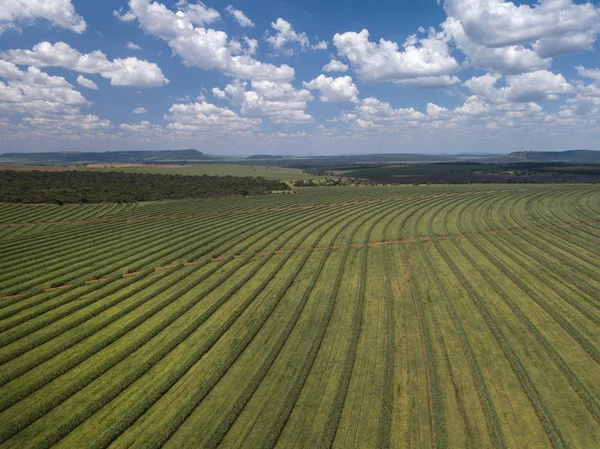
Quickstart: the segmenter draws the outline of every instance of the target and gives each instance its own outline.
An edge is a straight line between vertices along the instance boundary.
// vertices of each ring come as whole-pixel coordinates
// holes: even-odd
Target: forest
[[[104,203],[108,202],[124,203],[173,199],[260,195],[290,189],[288,185],[276,180],[269,180],[259,177],[209,176],[193,176],[133,173],[72,171],[54,172],[33,171],[21,172],[7,170],[0,172],[0,202],[11,203]]]

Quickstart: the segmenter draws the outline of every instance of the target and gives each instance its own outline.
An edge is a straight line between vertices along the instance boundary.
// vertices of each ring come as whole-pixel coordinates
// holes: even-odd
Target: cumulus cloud
[[[557,100],[559,95],[573,93],[575,92],[575,88],[570,84],[566,80],[561,74],[555,74],[546,70],[539,70],[539,71],[516,75],[512,75],[506,76],[506,86],[500,88],[496,87],[497,82],[503,77],[498,74],[488,74],[478,77],[474,77],[464,83],[468,89],[479,97],[493,103],[514,102],[528,102],[544,100]]]
[[[311,45],[307,33],[295,31],[292,25],[282,18],[278,18],[276,21],[271,23],[272,28],[277,32],[274,34],[267,34],[265,39],[276,52],[289,56],[294,54],[295,49],[302,51],[309,49],[316,50],[326,50],[329,44],[325,41],[321,41]]]
[[[246,36],[245,35],[243,39],[245,46],[245,50],[248,55],[254,55],[257,53],[259,45],[258,41],[255,39],[250,38]]]
[[[150,131],[154,134],[162,134],[162,128],[158,125],[153,124],[150,122],[144,120],[138,123],[130,124],[123,123],[119,125],[119,129],[128,133],[132,133],[136,134],[136,138],[140,136],[140,134],[144,134]]]
[[[0,60],[0,78],[4,78],[6,82],[0,81],[0,109],[7,113],[20,113],[37,115],[44,114],[75,114],[79,112],[80,107],[90,104],[79,91],[74,90],[72,85],[62,77],[51,76],[34,67],[29,67],[26,71],[22,71],[15,65],[9,62]]]
[[[128,11],[123,11],[123,10],[122,6],[119,10],[113,10],[112,15],[118,19],[123,22],[129,22],[134,21],[136,17],[132,12]]]
[[[355,108],[355,110],[359,118],[356,119],[361,127],[369,127],[372,125],[379,124],[405,122],[420,121],[425,118],[425,114],[419,112],[412,108],[394,108],[387,102],[382,101],[376,98],[370,97],[363,100],[361,104]]]
[[[594,80],[599,83],[600,83],[600,69],[587,69],[581,65],[577,65],[576,69],[579,75],[586,78],[590,78]]]
[[[453,86],[460,83],[460,79],[456,76],[452,75],[439,75],[441,76],[421,77],[403,80],[394,81],[394,83],[411,87],[416,87],[425,89],[430,88],[441,88]]]
[[[590,2],[578,5],[571,0],[540,0],[538,4],[533,7],[524,4],[518,6],[513,3],[500,0],[446,0],[444,6],[448,16],[453,17],[460,21],[467,35],[476,42],[491,48],[525,44],[549,37],[571,36],[575,33],[586,33],[594,27],[598,33],[600,24],[600,10]]]
[[[437,33],[432,30],[426,38],[418,39],[414,36],[410,36],[403,45],[402,51],[397,43],[380,39],[379,44],[369,40],[369,32],[364,28],[360,33],[350,32],[334,35],[333,42],[339,56],[347,59],[361,80],[369,82],[402,81],[424,77],[437,77],[449,74],[458,70],[459,64],[450,53],[445,33]]]
[[[4,141],[13,140],[29,145],[41,142],[68,142],[80,139],[92,139],[96,141],[110,129],[111,125],[110,121],[91,114],[82,114],[81,109],[90,105],[90,102],[67,81],[62,77],[49,75],[34,66],[21,71],[16,65],[0,59],[0,116],[11,117],[10,121],[0,120],[0,133]]]
[[[240,26],[245,27],[253,27],[256,25],[240,10],[236,9],[231,5],[226,7],[226,11]]]
[[[285,47],[290,44],[298,44],[301,50],[305,50],[309,45],[309,40],[305,32],[299,33],[295,31],[291,24],[282,18],[278,18],[276,21],[271,23],[272,28],[276,31],[276,34],[267,36],[266,40],[272,47],[274,50],[281,51],[287,50],[288,54],[293,54],[293,49],[285,49]]]
[[[454,39],[458,48],[465,53],[473,67],[505,73],[515,73],[533,71],[549,67],[552,57],[573,52],[578,52],[590,49],[600,31],[600,9],[591,3],[576,4],[571,0],[540,0],[536,6],[519,5],[501,0],[446,0],[444,6],[448,17],[442,26],[446,33]]]
[[[98,89],[98,86],[92,81],[86,78],[81,75],[79,75],[76,80],[79,85],[85,88],[96,90]]]
[[[228,99],[232,105],[240,108],[240,114],[244,116],[257,117],[268,117],[271,123],[308,123],[313,121],[312,117],[305,112],[307,102],[313,99],[310,91],[303,89],[296,90],[290,83],[265,80],[255,80],[250,83],[239,80],[234,81],[222,90],[215,87],[212,91],[215,98]]]
[[[585,76],[594,79],[595,83],[586,85],[582,84],[577,87],[578,91],[576,96],[567,100],[564,105],[561,106],[558,114],[559,118],[570,122],[574,125],[579,124],[582,122],[589,126],[597,128],[600,121],[600,70],[586,70]]]
[[[220,99],[225,99],[227,95],[226,92],[216,87],[211,89],[214,97]]]
[[[309,82],[304,82],[303,86],[311,90],[316,90],[320,91],[320,100],[325,103],[341,104],[346,103],[360,103],[358,96],[359,92],[356,86],[353,82],[351,76],[346,76],[335,78],[326,76],[322,74]]]
[[[10,0],[8,1],[2,1],[0,5],[0,35],[5,30],[9,28],[15,28],[24,23],[33,22],[38,19],[48,20],[53,26],[70,30],[80,34],[86,30],[86,23],[82,17],[76,13],[73,5],[70,0]]]
[[[382,133],[392,133],[419,140],[424,132],[433,137],[435,132],[439,130],[438,138],[446,142],[450,131],[457,132],[463,139],[473,133],[484,135],[493,130],[503,132],[510,130],[530,130],[532,126],[539,128],[553,126],[557,123],[557,118],[546,113],[538,104],[533,102],[490,104],[476,94],[466,98],[463,104],[453,109],[449,109],[432,103],[428,104],[424,112],[409,108],[395,108],[387,102],[371,97],[365,99],[350,112],[345,112],[331,122],[347,123],[354,137],[369,136],[382,136]]]
[[[225,108],[221,108],[209,103],[204,101],[195,103],[181,104],[175,104],[169,109],[169,113],[164,118],[169,122],[167,127],[174,131],[181,132],[232,133],[241,133],[256,129],[262,122],[260,118],[251,118],[241,117],[232,110]]]
[[[331,72],[345,72],[349,70],[349,66],[335,59],[331,59],[328,64],[325,65],[322,69],[323,71],[328,73]]]
[[[63,116],[27,117],[23,119],[24,123],[31,126],[41,135],[47,135],[52,134],[58,136],[64,137],[66,133],[73,133],[73,137],[85,137],[85,135],[79,134],[80,131],[95,131],[108,129],[111,125],[110,121],[91,114],[81,115],[83,114],[74,114]],[[99,136],[97,133],[87,135]]]
[[[600,33],[600,9],[597,2],[578,0],[540,0],[533,2],[494,0],[445,0],[446,20],[436,29],[419,27],[417,33],[397,42],[382,39],[370,41],[369,31],[337,33],[332,41],[334,49],[322,74],[298,87],[291,84],[295,74],[293,67],[258,61],[259,40],[241,34],[233,37],[213,28],[221,17],[218,11],[198,1],[174,0],[169,3],[158,0],[128,0],[128,7],[112,12],[119,21],[137,24],[146,33],[164,40],[186,66],[217,71],[234,79],[227,85],[207,91],[223,108],[206,102],[204,96],[173,94],[177,99],[164,117],[166,124],[145,122],[116,124],[92,114],[81,113],[92,104],[84,98],[85,89],[97,89],[96,83],[82,75],[101,75],[114,85],[135,86],[163,85],[168,82],[158,65],[133,58],[111,60],[100,51],[83,54],[64,43],[42,42],[29,50],[9,50],[0,55],[0,121],[0,137],[22,135],[22,142],[47,141],[71,143],[86,137],[90,142],[116,142],[121,138],[139,142],[196,142],[196,138],[208,142],[293,148],[319,148],[313,144],[345,139],[344,144],[369,141],[390,132],[391,149],[398,141],[418,143],[419,147],[445,151],[453,136],[460,147],[471,137],[505,142],[508,134],[532,137],[531,128],[544,137],[560,135],[562,131],[600,136],[600,68],[575,66],[580,79],[567,81],[563,75],[549,71],[556,56],[590,49]],[[80,33],[85,30],[85,22],[75,11],[70,0],[11,0],[9,7],[0,8],[0,31],[47,19],[54,26]],[[388,82],[408,87],[427,88],[453,87],[452,92],[467,94],[458,106],[430,103],[421,109],[373,98],[360,99],[356,80],[373,83]],[[279,17],[262,39],[275,55],[328,48],[328,42],[310,38]],[[306,111],[314,96],[326,103],[343,105],[344,109],[330,121],[331,127],[316,126],[316,132],[261,132],[261,125],[313,123],[313,117]],[[241,11],[230,5],[221,13],[245,28],[255,24]],[[78,72],[77,83],[42,72],[44,67],[59,67]],[[457,74],[463,68],[481,69],[488,73],[461,82]],[[562,100],[546,111],[539,103],[558,99]],[[354,71],[351,76],[330,77],[328,73]],[[140,49],[133,41],[124,45],[131,50]],[[133,109],[134,114],[147,113],[142,107]],[[432,138],[422,142],[424,132]]]
[[[326,41],[321,41],[317,43],[313,45],[312,44],[312,49],[317,50],[327,50],[328,46],[328,42]]]
[[[131,57],[123,59],[108,60],[105,54],[100,51],[95,51],[84,55],[63,42],[59,42],[54,45],[48,42],[42,42],[35,45],[32,50],[9,50],[2,55],[5,59],[20,65],[29,65],[37,67],[59,67],[83,73],[98,74],[105,78],[110,79],[112,86],[145,87],[160,86],[169,82],[165,77],[157,64]]]
[[[179,11],[178,15],[180,15],[192,24],[201,26],[212,23],[220,18],[220,14],[215,9],[208,7],[203,2],[198,2],[194,4],[189,4],[187,0],[179,0],[176,5]]]
[[[469,63],[476,68],[504,73],[519,73],[547,68],[552,62],[550,58],[542,58],[533,50],[522,45],[514,45],[502,47],[488,47],[473,40],[466,34],[462,25],[459,21],[453,18],[449,18],[443,23],[442,28],[450,38],[451,37],[461,51],[467,55]]]
[[[228,35],[221,31],[204,28],[196,16],[190,13],[191,4],[175,13],[163,4],[146,0],[130,0],[129,5],[132,13],[137,19],[142,29],[149,34],[156,36],[166,41],[173,51],[181,57],[185,65],[198,67],[207,70],[217,70],[229,76],[247,79],[267,79],[289,81],[294,77],[294,69],[287,65],[276,66],[255,60],[248,54],[234,54],[229,47]]]

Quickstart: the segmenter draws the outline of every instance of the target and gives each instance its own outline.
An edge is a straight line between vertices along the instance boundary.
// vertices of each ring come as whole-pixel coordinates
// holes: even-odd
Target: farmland
[[[296,168],[290,168],[259,165],[223,164],[213,163],[178,164],[115,163],[108,163],[101,163],[85,164],[80,166],[70,165],[0,165],[0,170],[25,171],[39,171],[62,172],[67,171],[116,172],[151,174],[197,176],[205,175],[210,176],[262,177],[271,180],[291,181],[304,180],[320,180],[326,177],[313,175]]]
[[[540,185],[474,185],[300,188],[297,194],[175,200],[122,204],[0,204],[0,448],[156,447],[241,448],[600,448],[600,186],[588,184]]]
[[[92,168],[82,168],[97,171],[118,171],[138,173],[163,174],[198,175],[221,176],[251,176],[255,177],[259,176],[268,179],[274,179],[286,181],[293,181],[301,179],[321,179],[321,177],[308,174],[299,169],[258,165],[251,165],[206,163],[204,164],[192,164],[176,166],[146,166],[139,164],[136,166],[112,166],[109,164],[93,164]]]

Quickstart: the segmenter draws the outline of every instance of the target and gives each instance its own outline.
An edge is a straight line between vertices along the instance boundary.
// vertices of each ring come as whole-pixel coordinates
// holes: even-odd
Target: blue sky
[[[597,2],[558,0],[513,3],[500,0],[419,0],[411,2],[303,1],[197,1],[106,0],[99,2],[80,0],[0,0],[0,152],[63,150],[168,149],[195,148],[208,153],[238,155],[261,153],[302,155],[389,152],[452,153],[525,150],[600,149],[600,61],[597,41],[600,30],[600,8]]]

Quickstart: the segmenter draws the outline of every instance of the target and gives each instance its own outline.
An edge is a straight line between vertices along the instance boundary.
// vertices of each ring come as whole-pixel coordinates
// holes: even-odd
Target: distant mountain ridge
[[[497,159],[501,162],[535,162],[539,163],[550,162],[581,163],[600,163],[600,151],[590,150],[568,150],[564,151],[526,151],[514,152]]]
[[[365,154],[314,156],[288,156],[257,154],[249,156],[242,160],[207,154],[194,149],[176,150],[109,151],[103,152],[51,152],[29,153],[8,153],[0,154],[0,164],[60,165],[94,163],[170,163],[181,162],[254,164],[261,163],[276,166],[303,168],[343,165],[353,166],[357,164],[377,164],[463,162],[470,160],[486,163],[562,163],[581,164],[600,163],[600,151],[590,150],[546,151],[519,151],[500,156],[484,155],[440,155],[409,153]]]
[[[259,154],[255,154],[257,155],[252,155],[247,157],[246,159],[252,160],[257,159],[282,159],[285,157],[283,156],[275,155]]]
[[[34,153],[10,153],[0,154],[0,160],[7,159],[21,160],[30,163],[70,163],[87,162],[140,163],[184,161],[207,160],[215,158],[194,149],[185,149],[183,150],[160,150],[138,151],[118,151],[96,152],[56,152]]]

